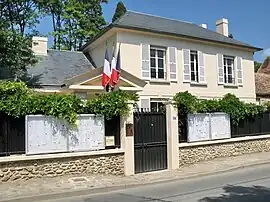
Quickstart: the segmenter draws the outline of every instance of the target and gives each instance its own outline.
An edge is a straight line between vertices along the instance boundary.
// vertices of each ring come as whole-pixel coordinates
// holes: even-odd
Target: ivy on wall
[[[47,95],[40,93],[35,92],[27,87],[23,82],[17,82],[5,81],[0,83],[0,112],[13,116],[17,117],[22,116],[29,114],[39,114],[57,117],[57,118],[66,120],[70,123],[74,124],[77,119],[77,114],[88,113],[100,115],[104,115],[107,120],[113,117],[118,115],[123,116],[129,113],[129,103],[139,100],[137,94],[123,91],[119,90],[108,93],[102,94],[93,99],[85,101],[74,95],[53,94]]]
[[[231,94],[226,94],[222,99],[202,100],[199,99],[195,96],[186,91],[187,92],[180,92],[176,94],[173,98],[173,102],[174,106],[178,109],[179,115],[183,117],[190,113],[204,113],[223,112],[229,114],[233,125],[238,125],[240,120],[255,117],[255,116],[264,112],[270,109],[270,105],[266,104],[267,105],[259,105],[252,103],[245,103],[239,100],[235,95]]]

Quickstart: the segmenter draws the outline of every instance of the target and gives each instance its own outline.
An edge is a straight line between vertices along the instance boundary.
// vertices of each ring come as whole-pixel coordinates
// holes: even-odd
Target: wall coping
[[[229,143],[245,141],[253,140],[270,139],[270,134],[265,134],[267,135],[250,136],[241,137],[235,138],[226,139],[218,140],[213,140],[201,142],[183,143],[179,143],[179,147],[182,148],[188,147],[203,146],[211,145],[216,144]]]
[[[68,158],[77,157],[96,156],[105,155],[116,154],[120,154],[125,152],[124,149],[110,149],[106,150],[93,151],[85,152],[76,152],[62,153],[52,154],[48,154],[28,155],[30,156],[24,155],[14,155],[6,157],[0,157],[0,163],[14,162],[23,161],[39,160],[50,159]]]

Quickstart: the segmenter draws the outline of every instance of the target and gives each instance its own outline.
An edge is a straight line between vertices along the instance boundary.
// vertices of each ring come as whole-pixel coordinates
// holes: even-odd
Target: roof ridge
[[[155,15],[141,12],[131,10],[127,10],[127,12],[139,14],[143,15],[147,15],[148,16],[160,18],[170,20],[176,21],[184,23],[192,24],[197,25],[192,22],[181,20],[173,18],[166,17],[162,16]]]

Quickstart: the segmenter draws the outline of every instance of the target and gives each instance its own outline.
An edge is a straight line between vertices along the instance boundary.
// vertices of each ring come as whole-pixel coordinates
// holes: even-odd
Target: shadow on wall
[[[270,189],[266,187],[260,186],[254,186],[250,187],[238,186],[228,185],[223,188],[225,192],[225,193],[218,197],[206,197],[202,199],[199,200],[199,202],[261,202],[270,201]]]

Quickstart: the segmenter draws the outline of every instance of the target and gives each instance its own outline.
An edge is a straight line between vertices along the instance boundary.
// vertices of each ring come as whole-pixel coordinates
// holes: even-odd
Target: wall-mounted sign
[[[115,137],[113,136],[105,136],[105,143],[106,147],[113,146],[115,146]]]
[[[126,124],[126,136],[133,136],[133,124]]]

